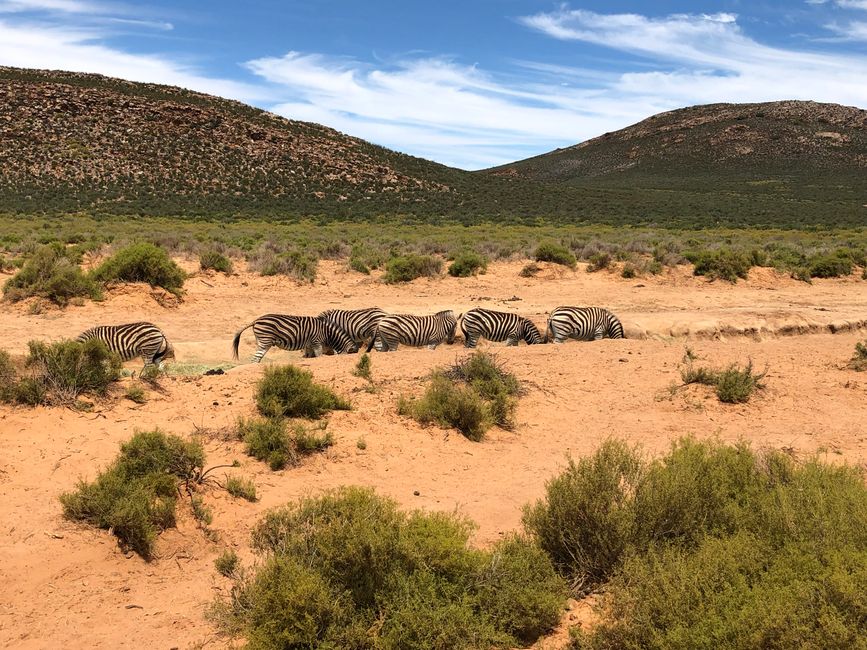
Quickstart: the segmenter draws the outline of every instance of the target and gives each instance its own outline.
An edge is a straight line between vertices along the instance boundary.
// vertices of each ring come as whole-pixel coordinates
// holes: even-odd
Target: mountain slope
[[[816,199],[825,195],[867,199],[867,111],[833,104],[797,101],[751,104],[718,104],[690,107],[656,115],[630,127],[566,148],[486,171],[494,175],[581,186],[612,187],[636,187],[715,192],[724,190]]]

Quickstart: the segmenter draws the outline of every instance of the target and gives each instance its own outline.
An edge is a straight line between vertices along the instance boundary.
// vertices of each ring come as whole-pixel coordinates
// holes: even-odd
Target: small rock
[[[413,492],[414,496],[420,496],[420,491],[416,490]]]

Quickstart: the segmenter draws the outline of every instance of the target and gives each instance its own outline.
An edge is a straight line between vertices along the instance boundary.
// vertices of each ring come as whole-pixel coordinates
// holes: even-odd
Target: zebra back
[[[352,310],[332,309],[320,313],[318,317],[343,329],[356,343],[361,344],[365,342],[374,335],[377,326],[380,320],[386,316],[386,312],[376,306],[368,308]]]
[[[508,341],[516,343],[522,338],[527,344],[538,344],[544,342],[537,327],[527,318],[511,313],[479,308],[474,308],[465,313],[461,321],[461,328],[467,347],[474,347],[479,338],[483,337],[495,342]]]
[[[380,320],[376,331],[376,335],[367,348],[367,352],[371,351],[378,338],[384,345],[388,342],[402,344],[419,347],[429,345],[436,345],[444,341],[450,344],[454,342],[455,332],[457,325],[457,318],[452,310],[445,310],[435,314],[422,316],[407,314],[395,314],[387,315]],[[391,347],[386,345],[384,349]]]
[[[136,322],[126,324],[97,326],[89,329],[78,335],[76,341],[82,342],[92,339],[98,339],[105,343],[109,350],[116,353],[125,361],[141,356],[146,364],[158,363],[167,358],[175,358],[174,349],[163,332],[156,326],[149,322]]]
[[[592,340],[602,338],[624,338],[624,331],[620,320],[608,310],[600,307],[559,307],[552,311],[548,321],[547,335],[556,340],[561,340],[567,337],[582,340]]]
[[[258,348],[253,360],[260,361],[269,348],[273,346],[287,350],[316,350],[320,348],[329,348],[338,353],[345,353],[357,351],[358,347],[349,335],[340,328],[316,316],[302,316],[279,314],[266,314],[258,318],[237,332],[233,341],[233,358],[237,359],[241,334],[248,328],[252,327]]]

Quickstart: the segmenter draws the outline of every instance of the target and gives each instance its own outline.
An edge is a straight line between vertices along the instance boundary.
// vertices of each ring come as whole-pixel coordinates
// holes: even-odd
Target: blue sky
[[[504,163],[575,143],[629,125],[659,111],[700,103],[810,99],[867,107],[867,0],[731,0],[720,2],[575,1],[567,4],[524,0],[440,0],[436,2],[369,0],[158,2],[135,3],[94,0],[0,0],[0,65],[96,72],[133,80],[173,84],[244,101],[290,118],[314,121],[397,150],[471,170]]]

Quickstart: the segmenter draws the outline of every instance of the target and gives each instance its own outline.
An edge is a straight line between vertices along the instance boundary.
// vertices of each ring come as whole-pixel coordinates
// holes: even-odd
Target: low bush
[[[262,276],[284,275],[300,282],[314,283],[317,275],[318,258],[310,254],[295,250],[282,253],[267,253],[261,258],[255,261],[251,266],[254,270],[258,270]]]
[[[20,271],[6,282],[3,289],[5,297],[13,302],[34,296],[42,298],[64,307],[74,298],[90,298],[98,301],[102,296],[99,286],[81,270],[77,262],[70,258],[66,249],[61,245],[57,243],[41,247],[26,261]]]
[[[855,343],[855,352],[848,365],[849,368],[858,371],[867,371],[867,341]],[[0,370],[0,375],[2,375],[2,370]]]
[[[422,277],[437,277],[441,272],[443,263],[441,259],[428,255],[408,254],[393,257],[386,262],[386,271],[383,278],[384,282],[391,284],[406,282]]]
[[[362,274],[369,275],[370,273],[370,269],[363,259],[356,257],[351,257],[349,260],[348,265],[350,269]]]
[[[739,278],[746,279],[749,271],[753,264],[749,256],[741,252],[726,248],[712,251],[703,251],[687,253],[685,257],[694,265],[694,276],[705,276],[711,279],[720,279],[735,283]]]
[[[552,242],[543,242],[538,245],[534,253],[534,260],[538,262],[550,262],[569,267],[574,269],[577,263],[577,259],[573,253],[565,247],[559,244]]]
[[[681,371],[681,376],[684,384],[691,384],[695,383],[713,386],[720,401],[727,403],[746,403],[755,391],[764,388],[762,381],[767,372],[755,373],[751,361],[743,368],[736,364],[732,364],[724,370],[717,370],[705,367],[695,367],[690,360]]]
[[[420,399],[400,399],[398,410],[401,415],[409,416],[423,424],[434,423],[440,426],[455,428],[472,441],[480,441],[492,423],[507,429],[514,425],[514,414],[517,404],[516,398],[520,391],[519,381],[513,375],[505,371],[492,355],[478,351],[448,369],[434,372],[429,387]]]
[[[131,383],[124,394],[125,398],[137,404],[143,404],[148,400],[144,388],[138,383]]]
[[[819,254],[812,256],[808,261],[807,266],[809,270],[810,277],[823,278],[829,278],[847,276],[851,274],[853,270],[854,264],[852,253],[849,249],[838,249],[831,253]]]
[[[364,352],[359,359],[352,373],[354,376],[365,379],[372,382],[371,363],[370,355]]]
[[[100,282],[145,282],[154,287],[161,287],[177,295],[183,287],[187,275],[168,255],[163,249],[149,243],[136,243],[120,250],[93,271],[92,278]]]
[[[230,578],[235,577],[240,566],[240,558],[234,550],[228,549],[215,559],[215,567],[218,572],[225,577]]]
[[[244,499],[254,503],[257,499],[256,487],[252,480],[234,476],[226,478],[226,490],[231,496]]]
[[[338,396],[325,386],[314,383],[312,373],[287,364],[286,366],[265,368],[264,376],[257,384],[256,400],[259,411],[264,415],[270,417],[299,417],[313,419],[320,418],[330,410],[350,410],[350,402]]]
[[[519,276],[527,278],[534,277],[543,269],[535,263],[531,262],[523,267],[519,273]]]
[[[590,256],[588,265],[586,271],[592,273],[607,268],[611,265],[612,259],[610,253],[606,252],[597,252]]]
[[[307,455],[324,450],[333,444],[333,439],[330,433],[320,434],[308,430],[301,424],[290,427],[282,417],[264,418],[239,419],[237,427],[237,437],[245,443],[247,453],[260,461],[267,462],[272,470],[276,471],[297,464],[301,456]]]
[[[269,512],[252,532],[253,548],[264,557],[255,575],[236,579],[232,597],[217,610],[224,629],[244,633],[250,648],[298,647],[321,648],[388,648],[409,650],[459,648],[506,648],[534,641],[557,623],[565,595],[564,586],[545,555],[527,539],[511,537],[496,544],[490,551],[475,550],[468,545],[472,524],[457,515],[441,513],[401,513],[393,500],[378,496],[370,489],[349,487]]]
[[[487,270],[488,260],[484,255],[471,251],[465,251],[457,254],[448,268],[449,275],[456,277],[470,277],[479,273],[483,273]]]
[[[175,526],[175,510],[179,483],[192,481],[201,474],[204,464],[204,453],[200,445],[155,430],[136,433],[130,441],[121,445],[120,456],[92,482],[80,481],[75,491],[60,496],[66,518],[112,531],[122,545],[138,553],[146,559],[151,559],[158,531]]]
[[[632,279],[638,276],[639,270],[631,263],[626,263],[623,267],[621,272],[621,276],[625,279]]]
[[[229,274],[233,273],[233,266],[231,260],[221,253],[215,250],[208,250],[200,255],[200,270],[213,270]]]

